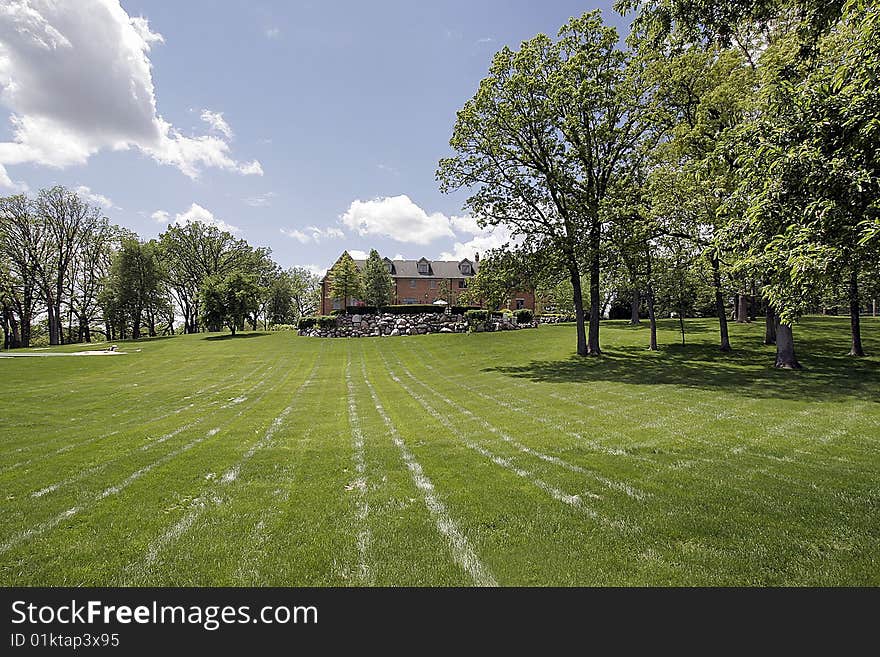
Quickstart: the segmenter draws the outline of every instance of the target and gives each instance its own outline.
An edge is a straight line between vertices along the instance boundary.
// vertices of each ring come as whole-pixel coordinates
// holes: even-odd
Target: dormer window
[[[472,266],[470,260],[464,260],[459,263],[459,268],[460,272],[464,275],[468,275],[472,274]]]
[[[393,273],[393,263],[388,257],[382,259],[386,270],[389,274]]]
[[[425,259],[423,258],[418,261],[417,265],[418,273],[421,274],[430,274],[430,263]]]

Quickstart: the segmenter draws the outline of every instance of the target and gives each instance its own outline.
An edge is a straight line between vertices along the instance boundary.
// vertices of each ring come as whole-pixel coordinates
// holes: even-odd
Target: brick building
[[[431,304],[443,298],[442,293],[444,285],[449,291],[448,305],[459,305],[459,297],[467,289],[469,280],[476,274],[479,268],[479,255],[475,254],[473,261],[466,258],[460,261],[444,261],[422,258],[418,260],[392,260],[388,258],[382,259],[393,280],[392,304]],[[325,275],[321,281],[321,314],[325,315],[342,308],[341,300],[331,298],[329,276]],[[525,308],[535,311],[535,300],[534,293],[529,291],[514,292],[505,306],[512,310]],[[366,260],[353,260],[362,272],[365,267]],[[364,305],[360,300],[350,299],[347,305]]]

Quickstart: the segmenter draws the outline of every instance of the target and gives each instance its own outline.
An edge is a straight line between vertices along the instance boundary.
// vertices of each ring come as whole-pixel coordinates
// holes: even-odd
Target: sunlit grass
[[[795,331],[803,372],[773,370],[773,348],[761,345],[762,325],[732,325],[733,354],[717,352],[715,323],[690,319],[685,347],[673,322],[660,324],[661,351],[647,352],[647,329],[615,321],[602,324],[602,359],[572,357],[575,329],[568,324],[510,333],[337,340],[300,338],[290,333],[192,336],[118,343],[122,356],[0,359],[7,392],[0,418],[0,583],[7,585],[470,585],[827,585],[880,584],[880,321],[864,320],[865,359],[848,358],[848,323],[844,318],[806,319]]]

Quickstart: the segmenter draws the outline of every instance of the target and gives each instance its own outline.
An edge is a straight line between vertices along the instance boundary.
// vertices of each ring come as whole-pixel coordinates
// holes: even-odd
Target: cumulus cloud
[[[271,205],[271,201],[277,194],[272,191],[242,199],[244,203],[252,207],[268,207]]]
[[[276,39],[280,34],[280,29],[276,27],[270,27],[265,29],[265,34],[268,39]]]
[[[221,230],[235,234],[241,232],[241,229],[216,218],[212,212],[193,201],[189,209],[181,213],[176,214],[174,223],[181,225],[197,222],[207,225],[216,227]]]
[[[405,195],[390,197],[382,197],[367,201],[356,200],[351,203],[348,209],[340,218],[343,225],[363,236],[371,235],[390,238],[397,241],[425,245],[439,238],[455,236],[450,226],[449,218],[440,212],[429,214]]]
[[[152,219],[159,223],[167,223],[170,218],[169,212],[162,210],[157,210],[150,215]]]
[[[309,264],[305,265],[302,265],[302,267],[309,271],[312,274],[321,277],[323,277],[327,270],[327,267],[313,264]]]
[[[345,237],[343,231],[335,227],[320,228],[316,226],[307,226],[304,232],[297,229],[290,230],[282,228],[280,232],[285,235],[299,241],[304,244],[312,242],[317,244],[327,239],[336,239]]]
[[[280,232],[288,237],[295,239],[304,244],[310,241],[310,236],[306,234],[301,231],[294,229],[290,230],[282,228]]]
[[[498,226],[493,228],[481,229],[479,233],[475,233],[473,238],[467,241],[455,241],[452,250],[441,253],[440,259],[447,260],[461,260],[465,258],[473,260],[476,253],[483,254],[492,249],[515,243],[507,228],[503,226]]]
[[[203,108],[200,118],[214,130],[224,135],[227,139],[231,139],[234,136],[230,126],[225,120],[222,112],[214,112]]]
[[[369,256],[368,252],[362,250],[354,249],[347,249],[349,255],[355,260],[366,260]]]
[[[161,35],[153,31],[144,17],[130,17],[116,0],[78,0],[74,3],[51,0],[8,0],[0,4],[0,103],[9,109],[12,141],[0,143],[0,185],[11,183],[4,166],[31,163],[60,168],[84,163],[100,150],[124,150],[136,148],[159,162],[176,167],[193,179],[205,168],[211,167],[261,176],[260,162],[240,163],[231,156],[227,133],[214,126],[220,134],[187,136],[159,115],[149,53],[154,45],[164,42]]]
[[[116,207],[112,200],[106,196],[92,191],[88,186],[81,185],[76,187],[75,192],[83,199],[95,205],[108,209]]]

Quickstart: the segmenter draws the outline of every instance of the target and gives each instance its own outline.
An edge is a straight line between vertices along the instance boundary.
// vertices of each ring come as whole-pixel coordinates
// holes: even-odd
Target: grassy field
[[[574,329],[570,324],[509,333],[336,340],[301,338],[289,333],[187,336],[120,343],[121,356],[0,359],[5,394],[0,419],[0,585],[878,585],[880,577],[880,321],[867,319],[862,331],[870,359],[848,359],[847,320],[809,317],[796,331],[803,372],[773,370],[772,348],[761,346],[762,325],[732,325],[733,355],[716,353],[713,321],[689,320],[688,346],[680,347],[675,322],[661,325],[661,352],[646,352],[647,330],[608,321],[602,336],[606,356],[597,361],[573,358]]]

